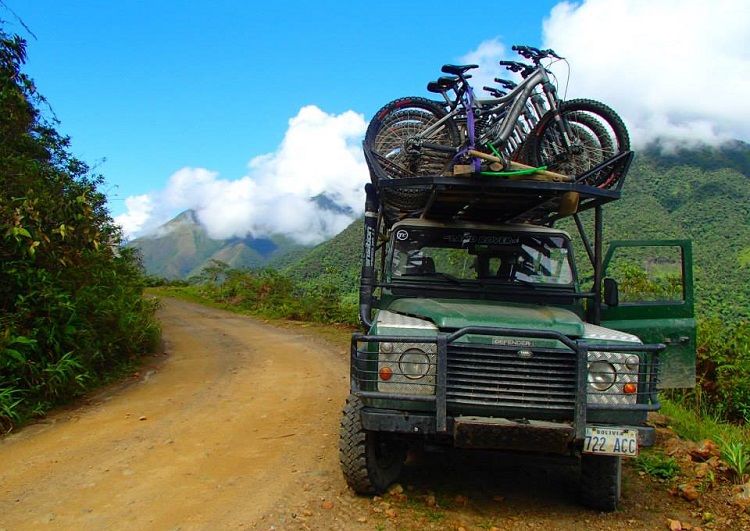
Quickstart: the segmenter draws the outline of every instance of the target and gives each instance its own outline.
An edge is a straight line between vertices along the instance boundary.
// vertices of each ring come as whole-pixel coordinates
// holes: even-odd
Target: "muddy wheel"
[[[408,447],[402,442],[394,439],[390,434],[368,431],[363,428],[360,414],[363,406],[360,397],[350,395],[343,410],[340,432],[339,451],[340,465],[347,484],[358,494],[381,494],[401,475]]]
[[[584,454],[581,459],[581,497],[583,505],[596,510],[610,512],[616,509],[620,495],[621,487],[621,457]]]

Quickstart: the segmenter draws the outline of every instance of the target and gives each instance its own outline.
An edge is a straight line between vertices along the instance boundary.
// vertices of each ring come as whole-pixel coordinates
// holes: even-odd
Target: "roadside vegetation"
[[[0,20],[0,209],[0,435],[18,425],[117,376],[141,354],[155,349],[161,332],[154,315],[156,303],[143,299],[142,271],[136,253],[120,248],[121,236],[105,208],[106,197],[99,190],[103,177],[91,173],[89,166],[69,154],[70,140],[56,132],[56,121],[46,118],[41,109],[50,109],[45,99],[38,93],[32,80],[21,71],[26,59],[26,42],[17,36],[5,34]]]
[[[217,260],[212,260],[210,265],[204,268],[200,274],[185,281],[172,281],[150,278],[149,283],[153,286],[162,286],[161,292],[255,316],[274,319],[286,319],[327,324],[337,324],[354,325],[358,323],[357,309],[351,298],[343,297],[339,289],[332,284],[301,286],[289,277],[273,269],[233,269],[225,263]]]

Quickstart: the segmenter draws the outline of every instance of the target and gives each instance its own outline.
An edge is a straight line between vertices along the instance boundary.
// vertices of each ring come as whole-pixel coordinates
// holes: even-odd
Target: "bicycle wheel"
[[[620,117],[608,106],[594,100],[580,99],[563,102],[559,109],[561,121],[555,120],[555,113],[550,111],[541,119],[533,135],[529,153],[536,166],[546,165],[550,171],[578,178],[592,169],[630,148],[629,136],[626,128]],[[598,172],[583,184],[607,188],[615,185],[617,179],[605,172]],[[566,127],[571,146],[567,147],[562,133],[561,124]]]
[[[455,123],[449,118],[437,125],[447,114],[441,105],[428,99],[417,97],[406,97],[389,103],[379,110],[369,124],[365,137],[365,149],[369,149],[381,171],[375,172],[371,171],[371,179],[375,185],[379,178],[396,179],[425,176],[448,176],[456,148],[460,143],[458,130]]]

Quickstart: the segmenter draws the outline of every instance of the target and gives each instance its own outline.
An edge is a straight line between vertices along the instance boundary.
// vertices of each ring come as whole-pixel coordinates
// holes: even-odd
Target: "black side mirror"
[[[611,278],[604,278],[604,300],[605,304],[611,307],[616,307],[619,303],[619,299],[618,286],[617,281]]]

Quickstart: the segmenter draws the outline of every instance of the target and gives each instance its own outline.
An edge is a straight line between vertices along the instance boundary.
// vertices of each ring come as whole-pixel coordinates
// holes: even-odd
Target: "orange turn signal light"
[[[387,366],[382,366],[379,371],[379,375],[381,379],[386,381],[391,379],[393,372],[391,368]]]
[[[634,394],[637,392],[637,388],[636,384],[631,382],[632,383],[625,383],[623,387],[623,392],[626,394]]]

